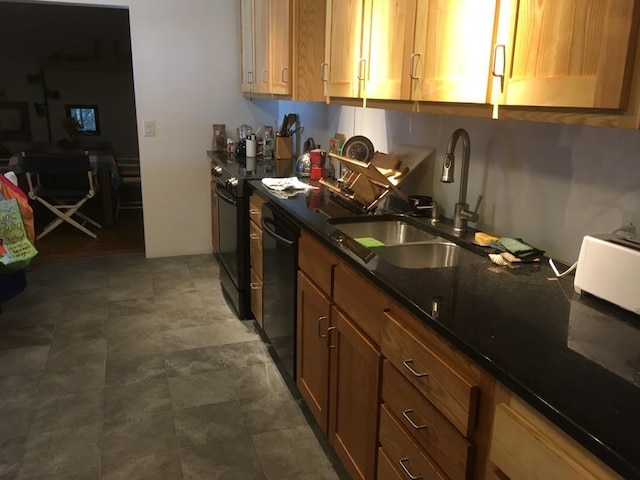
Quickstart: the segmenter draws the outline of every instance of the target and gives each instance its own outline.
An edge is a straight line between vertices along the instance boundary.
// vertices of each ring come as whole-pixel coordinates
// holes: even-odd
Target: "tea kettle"
[[[296,177],[310,177],[311,169],[311,159],[310,150],[317,148],[314,140],[311,136],[303,143],[303,153],[298,158],[296,164]]]

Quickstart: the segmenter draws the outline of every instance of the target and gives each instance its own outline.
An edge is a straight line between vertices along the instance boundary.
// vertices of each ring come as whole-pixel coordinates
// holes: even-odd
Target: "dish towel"
[[[279,178],[275,178],[269,177],[267,178],[263,178],[262,181],[263,185],[268,188],[275,191],[296,190],[305,190],[315,188],[317,188],[301,181],[297,177]]]
[[[526,243],[521,239],[503,237],[496,241],[492,242],[488,245],[503,253],[504,257],[511,262],[516,261],[527,262],[536,261],[543,256],[545,252]],[[511,255],[504,255],[505,253]]]

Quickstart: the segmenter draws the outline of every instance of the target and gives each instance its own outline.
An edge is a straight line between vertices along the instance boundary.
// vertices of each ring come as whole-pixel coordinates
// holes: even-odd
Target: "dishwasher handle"
[[[265,232],[281,243],[288,247],[293,247],[295,243],[295,239],[291,240],[282,236],[275,232],[277,225],[272,219],[263,216],[261,219],[261,224],[264,232]]]

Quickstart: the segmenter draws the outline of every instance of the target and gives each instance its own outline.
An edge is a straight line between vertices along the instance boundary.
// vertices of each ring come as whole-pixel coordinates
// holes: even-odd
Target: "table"
[[[120,179],[116,161],[112,151],[107,149],[98,149],[82,148],[82,152],[88,151],[91,167],[97,169],[98,175],[98,186],[102,193],[103,226],[110,227],[114,225],[114,213],[112,195],[112,189],[117,190],[120,183]],[[15,153],[9,160],[9,170],[13,170],[17,174],[23,173],[21,162],[22,157],[20,153]],[[53,153],[72,152],[69,150],[64,150],[57,147],[49,147],[45,148],[39,147],[37,151],[43,153]]]

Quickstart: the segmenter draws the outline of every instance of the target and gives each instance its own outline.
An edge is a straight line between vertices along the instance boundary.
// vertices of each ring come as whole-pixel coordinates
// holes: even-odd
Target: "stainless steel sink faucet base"
[[[465,129],[460,128],[454,131],[450,138],[444,159],[441,178],[441,182],[446,183],[454,183],[454,177],[455,157],[454,153],[458,140],[462,138],[463,157],[460,182],[459,201],[455,205],[454,216],[453,220],[454,224],[454,230],[457,232],[463,232],[467,230],[467,221],[476,222],[480,219],[477,211],[482,200],[482,195],[479,195],[476,205],[473,211],[469,210],[469,206],[466,202],[466,195],[468,178],[470,151],[470,137]]]

